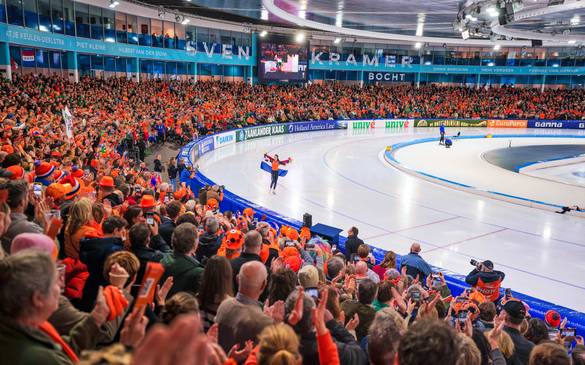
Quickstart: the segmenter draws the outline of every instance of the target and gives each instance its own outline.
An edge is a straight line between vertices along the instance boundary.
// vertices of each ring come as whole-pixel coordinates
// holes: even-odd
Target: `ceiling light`
[[[334,39],[333,43],[335,44],[339,44],[341,42],[341,38],[339,37],[338,37]]]
[[[495,51],[499,51],[501,49],[501,45],[499,44],[495,44],[493,48]]]
[[[109,8],[113,8],[112,9],[116,7],[120,4],[119,1],[115,0],[110,0]]]
[[[576,42],[576,40],[570,40],[566,43],[571,44],[575,44]]]
[[[259,35],[261,36],[259,37],[264,37],[269,33],[265,30],[262,30]]]
[[[416,42],[414,46],[415,49],[420,49],[422,47],[422,43],[420,42]]]
[[[572,25],[576,25],[580,24],[580,16],[578,15],[574,15],[570,20],[570,24]]]
[[[489,16],[494,17],[494,18],[499,16],[499,11],[494,7],[490,7],[486,9],[486,13],[487,12]]]
[[[185,25],[189,23],[190,21],[191,20],[186,18],[180,23],[183,25]]]
[[[295,41],[298,43],[302,43],[303,42],[305,38],[305,34],[301,32],[299,33],[297,33],[295,37]]]
[[[342,27],[343,23],[343,11],[337,11],[335,19],[335,26],[338,27]]]
[[[471,15],[472,14],[467,14],[465,18],[469,20],[470,21],[474,22],[478,20],[478,18]]]

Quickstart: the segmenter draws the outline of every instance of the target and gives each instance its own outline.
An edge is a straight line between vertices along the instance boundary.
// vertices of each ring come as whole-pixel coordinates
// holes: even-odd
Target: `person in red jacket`
[[[279,160],[279,156],[276,154],[272,157],[265,153],[263,157],[271,163],[271,177],[270,192],[276,195],[275,191],[279,175],[279,169],[280,165],[286,165],[292,161],[290,157],[286,160]]]

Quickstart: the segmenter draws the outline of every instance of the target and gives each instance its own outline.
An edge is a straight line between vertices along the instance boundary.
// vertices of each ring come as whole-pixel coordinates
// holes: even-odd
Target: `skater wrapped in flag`
[[[266,153],[264,155],[264,160],[261,164],[261,169],[271,173],[271,177],[270,192],[276,195],[275,190],[277,185],[278,177],[281,176],[286,176],[289,170],[280,168],[281,166],[285,166],[291,162],[292,162],[292,158],[289,157],[287,160],[279,160],[279,156],[275,153],[274,158]]]

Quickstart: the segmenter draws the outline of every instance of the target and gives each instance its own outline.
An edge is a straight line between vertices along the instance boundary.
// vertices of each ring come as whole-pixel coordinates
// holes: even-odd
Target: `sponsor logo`
[[[282,134],[287,133],[288,130],[286,124],[276,124],[274,125],[270,125],[266,126],[249,128],[244,130],[246,140],[268,136]]]
[[[335,121],[315,121],[313,122],[302,122],[292,123],[288,125],[288,133],[296,133],[313,131],[338,129],[338,123]]]
[[[408,128],[409,126],[409,121],[407,120],[397,120],[393,121],[389,121],[385,122],[385,128],[388,129],[393,129]]]
[[[405,73],[396,73],[376,72],[368,72],[367,75],[367,80],[370,81],[397,81],[395,82],[405,81],[406,75]]]
[[[227,145],[232,144],[236,142],[236,133],[232,131],[233,132],[228,132],[219,134],[214,136],[214,148],[218,148]]]
[[[380,120],[374,120],[352,121],[348,122],[348,129],[370,129],[379,128],[392,129],[409,128],[411,124],[411,120],[401,119],[384,119]]]
[[[199,151],[199,156],[201,156],[206,153],[214,149],[214,138],[204,138],[199,144],[198,153]]]
[[[527,128],[528,124],[528,120],[488,120],[487,123],[487,127],[492,128]]]
[[[552,121],[544,122],[538,122],[538,121],[534,123],[536,128],[563,128],[563,122],[556,122]]]

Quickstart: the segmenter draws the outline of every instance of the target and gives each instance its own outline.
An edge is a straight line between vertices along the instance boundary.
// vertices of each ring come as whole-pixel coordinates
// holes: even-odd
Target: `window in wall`
[[[4,0],[0,0],[0,21],[1,23],[5,23],[6,21],[6,11],[5,2]]]
[[[162,47],[163,32],[162,21],[158,19],[151,19],[151,24],[152,42],[152,46],[157,47]]]
[[[177,23],[175,25],[175,48],[180,49],[185,49],[185,37],[186,39],[185,31],[185,27],[183,24]]]
[[[23,7],[22,0],[7,0],[6,4],[7,10],[8,19],[8,23],[21,26],[23,25]]]
[[[89,21],[89,7],[87,4],[77,3],[75,5],[75,16],[77,35],[79,37],[90,38]]]
[[[74,19],[75,21],[74,2],[71,0],[63,0],[64,17],[64,24],[65,34],[75,36],[75,24]]]
[[[173,22],[164,21],[163,23],[164,47],[167,48],[175,48],[175,36],[174,27],[175,23]]]
[[[51,69],[62,69],[62,53],[57,51],[50,51],[49,54],[49,65]]]
[[[48,69],[49,67],[49,56],[48,51],[39,49],[35,49],[35,59],[37,68],[41,68]]]
[[[36,4],[36,0],[23,0],[24,14],[24,18],[25,26],[29,28],[36,29],[38,30],[38,13]]]
[[[116,58],[114,57],[104,57],[104,70],[108,72],[116,72]]]
[[[112,42],[112,43],[116,41],[115,18],[115,14],[113,10],[104,8],[102,11],[102,19],[104,30],[104,41],[108,42]]]
[[[209,42],[212,43],[221,43],[221,31],[217,29],[211,29],[210,27],[209,32]]]
[[[126,15],[127,27],[128,39],[128,43],[133,44],[138,44],[139,39],[138,38],[138,31],[139,33],[138,25],[138,21],[136,16],[132,15]]]
[[[39,30],[45,32],[50,32],[52,27],[51,16],[50,4],[50,0],[38,0],[37,2],[39,18]]]
[[[209,42],[209,28],[197,27],[196,32],[196,38],[197,42]]]
[[[51,6],[52,28],[53,32],[64,34],[64,21],[63,4],[63,0],[51,0]]]
[[[117,42],[122,43],[127,43],[127,31],[126,14],[120,12],[116,12],[115,19],[116,38]]]
[[[139,34],[139,44],[142,45],[148,46],[152,45],[152,42],[150,28],[150,19],[141,17],[138,17],[138,24],[139,28],[137,33]]]
[[[194,26],[187,25],[185,28],[185,39],[187,42],[192,41],[190,42],[195,42],[197,41],[196,36],[196,27]]]
[[[98,7],[93,6],[89,6],[89,22],[91,29],[91,39],[103,40],[104,37],[103,32],[102,13],[102,9]]]

